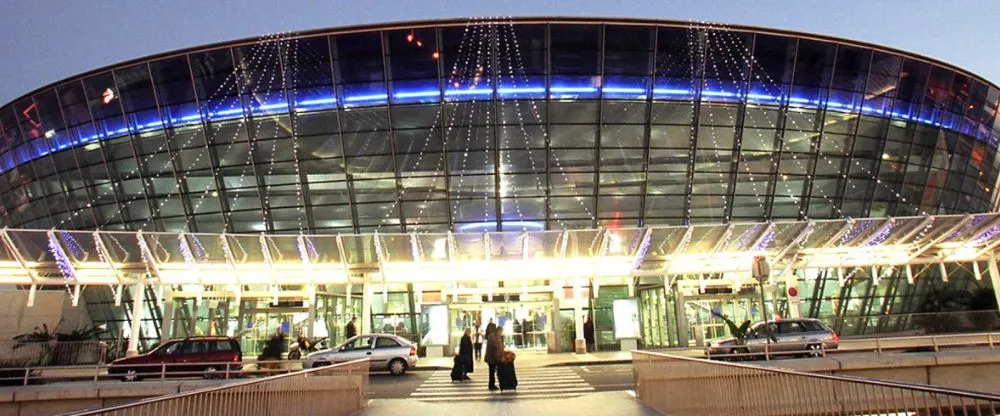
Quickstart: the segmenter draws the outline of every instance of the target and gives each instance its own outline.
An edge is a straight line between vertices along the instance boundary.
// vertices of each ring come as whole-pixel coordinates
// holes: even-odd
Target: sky
[[[37,88],[80,73],[122,61],[183,48],[274,33],[380,22],[480,16],[586,16],[654,18],[678,20],[697,20],[811,32],[879,44],[936,58],[963,68],[1000,84],[1000,0],[565,0],[311,0],[175,0],[163,1],[141,0],[0,0],[0,103],[6,103]]]

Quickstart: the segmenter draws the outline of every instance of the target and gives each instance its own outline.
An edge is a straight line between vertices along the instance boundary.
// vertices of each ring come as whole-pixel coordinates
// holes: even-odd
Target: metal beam
[[[945,232],[940,234],[931,241],[923,245],[911,254],[909,260],[911,262],[929,250],[934,246],[947,239],[953,233],[970,221],[974,217],[971,215],[966,215],[964,218],[951,227]]]
[[[159,266],[153,254],[145,240],[143,232],[139,230],[136,235],[137,243],[139,247],[141,257],[143,262],[152,273],[155,278],[159,281],[162,281]]]
[[[926,216],[918,225],[902,236],[898,237],[895,241],[906,243],[920,232],[920,231],[929,226],[934,222],[935,218],[934,216]]]
[[[220,243],[222,247],[224,255],[233,275],[234,281],[234,295],[236,304],[239,305],[241,300],[242,292],[242,285],[236,265],[236,261],[229,244],[227,234],[225,233],[220,235]]]
[[[732,234],[735,225],[731,223],[726,226],[726,228],[724,232],[713,246],[709,253],[715,253],[719,251],[728,241]]]
[[[36,272],[29,267],[21,254],[17,249],[16,245],[8,234],[8,230],[5,226],[0,232],[0,238],[11,255],[18,263],[32,282],[37,282],[40,280]]]
[[[805,225],[786,246],[779,251],[774,257],[776,263],[784,258],[787,253],[792,250],[793,247],[798,247],[801,243],[801,241],[811,234],[814,228],[814,224],[813,221],[808,221]],[[790,264],[793,262],[787,262]]]
[[[824,248],[830,247],[834,243],[837,241],[851,229],[855,223],[854,219],[847,219],[844,223],[841,228],[828,239],[818,246]]]

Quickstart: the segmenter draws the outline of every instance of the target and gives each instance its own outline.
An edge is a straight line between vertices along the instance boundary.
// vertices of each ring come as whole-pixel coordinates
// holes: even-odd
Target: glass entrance
[[[243,317],[243,328],[239,337],[243,354],[249,357],[254,357],[261,353],[268,339],[280,332],[285,338],[286,343],[292,342],[294,336],[306,333],[309,315],[307,308],[274,308],[270,309],[250,309]]]
[[[473,327],[479,324],[479,330],[485,334],[486,328],[491,321],[504,329],[506,348],[517,350],[524,350],[547,351],[546,333],[552,330],[552,319],[553,301],[549,300],[503,301],[503,296],[497,296],[497,302],[468,303],[454,303],[449,305],[449,315],[451,326],[450,337],[451,345],[457,347],[466,327]]]

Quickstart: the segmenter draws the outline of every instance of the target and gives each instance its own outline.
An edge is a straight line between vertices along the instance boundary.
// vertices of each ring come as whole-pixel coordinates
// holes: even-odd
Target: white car
[[[303,363],[303,368],[312,368],[369,357],[371,371],[387,371],[396,376],[403,375],[408,369],[417,366],[417,348],[415,344],[401,337],[388,334],[372,334],[356,336],[333,348],[319,351],[307,355]]]

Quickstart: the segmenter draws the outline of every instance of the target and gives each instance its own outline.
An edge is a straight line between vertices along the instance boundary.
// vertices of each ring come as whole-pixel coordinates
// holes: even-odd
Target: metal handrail
[[[836,342],[824,341],[811,342],[799,340],[781,343],[785,345],[800,345],[805,346],[813,343],[820,345],[819,356],[825,357],[831,353],[841,354],[845,353],[874,352],[877,356],[886,350],[905,350],[918,348],[931,347],[937,352],[946,347],[987,347],[992,350],[1000,343],[1000,332],[988,332],[984,333],[966,333],[880,338],[843,338],[838,341],[839,347],[832,349],[827,346]],[[717,358],[731,357],[736,358],[762,355],[767,359],[777,356],[789,356],[815,353],[816,351],[807,349],[799,350],[771,351],[772,346],[768,344],[763,344],[764,352],[728,354],[712,353],[710,348],[705,348],[705,356],[709,358]],[[874,347],[856,348],[842,348],[852,343],[874,343]],[[908,341],[924,341],[926,342],[913,345],[884,345],[889,342],[896,343]],[[748,345],[733,345],[732,348],[748,348]],[[950,340],[957,340],[960,342],[947,342]]]
[[[788,369],[767,367],[731,362],[706,360],[706,359],[635,350],[631,353],[666,358],[672,360],[695,362],[710,365],[719,365],[752,370],[769,372],[836,381],[841,381],[845,379],[870,385],[920,391],[927,393],[943,394],[964,396],[965,398],[1000,402],[1000,395],[981,392],[968,391],[913,384],[909,384],[886,380],[872,379],[853,376],[835,375],[830,375],[818,373],[802,372]]]
[[[100,415],[105,413],[128,409],[129,408],[188,397],[201,394],[211,393],[240,387],[300,376],[308,376],[314,373],[324,372],[343,367],[347,367],[363,363],[367,364],[369,358],[363,358],[329,366],[319,367],[270,376],[263,378],[234,382],[219,386],[213,386],[195,390],[145,399],[130,403],[114,406],[69,413],[65,415],[81,416]]]
[[[997,415],[1000,408],[1000,395],[952,388],[829,374],[819,374],[745,364],[713,361],[705,359],[642,351],[633,351],[636,395],[640,401],[664,414],[681,415],[725,414],[758,416],[800,414],[869,414],[873,415],[922,414],[958,414]]]

